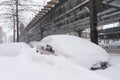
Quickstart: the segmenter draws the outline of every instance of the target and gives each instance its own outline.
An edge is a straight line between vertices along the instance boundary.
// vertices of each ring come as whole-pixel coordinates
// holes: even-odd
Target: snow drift
[[[86,69],[81,66],[79,66],[73,63],[63,56],[45,55],[39,54],[34,51],[35,50],[31,48],[27,45],[23,43],[13,43],[9,44],[4,44],[0,45],[0,53],[2,53],[0,56],[0,80],[41,80],[39,79],[44,80],[111,80],[107,78],[102,76],[97,75],[91,71],[90,71]],[[8,55],[6,56],[2,56],[4,55],[3,53],[5,53]],[[12,53],[17,54],[16,57],[15,55],[14,57]],[[13,56],[11,57],[10,57],[11,55]]]
[[[15,43],[14,44],[12,43],[6,43],[4,44],[0,44],[0,56],[5,56],[12,57],[17,56],[20,52],[22,47],[20,46],[15,46],[19,44]]]

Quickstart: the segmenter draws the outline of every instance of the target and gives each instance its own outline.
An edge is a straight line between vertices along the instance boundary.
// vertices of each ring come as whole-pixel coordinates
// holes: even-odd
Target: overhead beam
[[[100,16],[113,12],[117,10],[118,9],[112,8],[110,8],[102,12],[100,12],[99,11],[98,16]]]
[[[120,11],[117,11],[113,13],[107,15],[101,16],[102,19],[113,16],[118,15],[120,15]]]
[[[45,7],[41,10],[46,10],[47,11],[51,9],[49,8],[45,8]]]
[[[103,2],[102,5],[106,5],[117,9],[120,10],[120,5],[113,3],[107,3]]]
[[[43,7],[47,8],[51,8],[55,5],[51,4],[47,4],[47,5]]]
[[[43,9],[39,12],[42,13],[46,13],[48,11]]]
[[[56,18],[60,18],[71,12],[75,10],[88,4],[89,2],[89,0],[85,0],[85,1],[73,8],[69,10],[63,14]]]
[[[46,3],[50,4],[55,4],[59,2],[59,0],[52,0]]]

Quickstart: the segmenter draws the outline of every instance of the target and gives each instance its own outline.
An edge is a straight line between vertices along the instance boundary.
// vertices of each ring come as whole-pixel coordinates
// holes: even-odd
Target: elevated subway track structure
[[[44,37],[49,35],[58,34],[63,34],[68,33],[74,31],[78,32],[80,34],[84,29],[89,28],[91,29],[91,36],[92,42],[97,43],[97,40],[98,36],[97,27],[100,26],[111,23],[118,22],[120,21],[120,0],[52,0],[48,2],[46,6],[40,11],[39,12],[27,26],[25,29],[25,33],[22,35],[20,35],[20,41],[30,42],[31,41],[41,40]]]
[[[113,40],[119,40],[120,38],[120,26],[116,26],[118,27],[114,27],[105,29],[99,30],[99,37],[100,39]]]

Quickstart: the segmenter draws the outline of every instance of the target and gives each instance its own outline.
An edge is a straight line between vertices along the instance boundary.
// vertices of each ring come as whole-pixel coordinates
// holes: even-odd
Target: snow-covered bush
[[[55,55],[62,55],[66,57],[72,61],[81,65],[88,68],[94,67],[96,65],[101,64],[101,62],[106,63],[108,63],[110,59],[110,57],[105,50],[100,47],[97,45],[91,42],[81,38],[75,36],[65,35],[53,35],[46,37],[42,40],[41,40],[38,50],[39,51],[44,54],[49,54],[51,53]]]

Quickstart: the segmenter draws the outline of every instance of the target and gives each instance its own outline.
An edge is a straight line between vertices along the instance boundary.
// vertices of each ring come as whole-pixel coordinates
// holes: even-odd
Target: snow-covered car
[[[97,69],[101,68],[104,69],[108,67],[109,62],[110,58],[109,54],[102,48],[95,44],[89,41],[76,36],[68,35],[50,35],[52,36],[48,36],[41,40],[38,50],[39,52],[43,54],[47,54],[62,55],[66,57],[72,61],[74,61],[74,62],[79,64],[87,68],[91,69],[95,70],[93,69]]]
[[[120,41],[116,41],[114,42],[109,44],[108,47],[110,49],[120,49]]]
[[[105,49],[108,49],[109,44],[99,43],[99,46]]]
[[[64,57],[63,56],[45,55],[37,53],[34,50],[24,43],[8,43],[4,44],[0,44],[0,80],[112,80],[106,77],[102,76],[101,76],[81,66],[79,66],[73,63]]]

